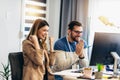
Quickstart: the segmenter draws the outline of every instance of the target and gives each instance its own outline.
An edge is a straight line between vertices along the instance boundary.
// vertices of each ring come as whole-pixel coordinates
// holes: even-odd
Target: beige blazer
[[[40,49],[36,50],[34,45],[31,41],[27,40],[24,40],[23,43],[23,55],[24,61],[23,72],[23,76],[22,80],[43,80],[43,78],[45,74],[45,66],[48,72],[49,73],[51,74],[52,72],[50,68],[50,65],[53,65],[54,59],[53,60],[54,56],[52,52],[51,55],[50,55],[50,53],[48,57],[48,55],[47,51],[42,49]],[[49,56],[51,57],[49,58]]]

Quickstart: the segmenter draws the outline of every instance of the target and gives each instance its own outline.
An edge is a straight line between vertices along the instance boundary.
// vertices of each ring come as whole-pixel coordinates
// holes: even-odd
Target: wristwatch
[[[80,59],[84,59],[85,57],[84,56],[82,57],[79,56]]]

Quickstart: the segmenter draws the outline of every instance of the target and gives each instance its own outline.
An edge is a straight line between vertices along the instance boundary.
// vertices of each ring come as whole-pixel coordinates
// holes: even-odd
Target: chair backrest
[[[8,54],[10,55],[8,57],[10,62],[11,72],[11,76],[12,80],[22,80],[23,64],[24,60],[23,62],[23,53],[21,52],[13,52]]]

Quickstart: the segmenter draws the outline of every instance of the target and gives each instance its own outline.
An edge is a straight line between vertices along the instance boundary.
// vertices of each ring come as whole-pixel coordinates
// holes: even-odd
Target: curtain
[[[84,32],[83,33],[83,37],[87,42],[88,40],[88,36],[87,32],[89,32],[88,29],[87,25],[88,21],[87,23],[88,8],[88,0],[61,0],[61,4],[60,17],[60,22],[59,26],[60,24],[59,29],[59,38],[60,38],[66,35],[69,22],[73,20],[76,20],[82,23]]]

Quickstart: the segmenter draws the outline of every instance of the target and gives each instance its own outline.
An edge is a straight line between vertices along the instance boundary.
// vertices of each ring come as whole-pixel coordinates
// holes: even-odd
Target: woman
[[[54,59],[54,56],[52,52],[51,51],[50,56],[51,58],[48,57],[47,48],[46,43],[45,43],[47,35],[48,35],[49,25],[45,20],[37,19],[34,23],[29,34],[28,33],[28,38],[27,36],[26,40],[23,41],[23,56],[24,60],[23,73],[23,80],[45,80],[44,76],[46,72],[52,73],[51,72],[51,70],[49,66],[51,63],[52,65],[54,61],[53,57]],[[48,60],[51,59],[53,60]]]

